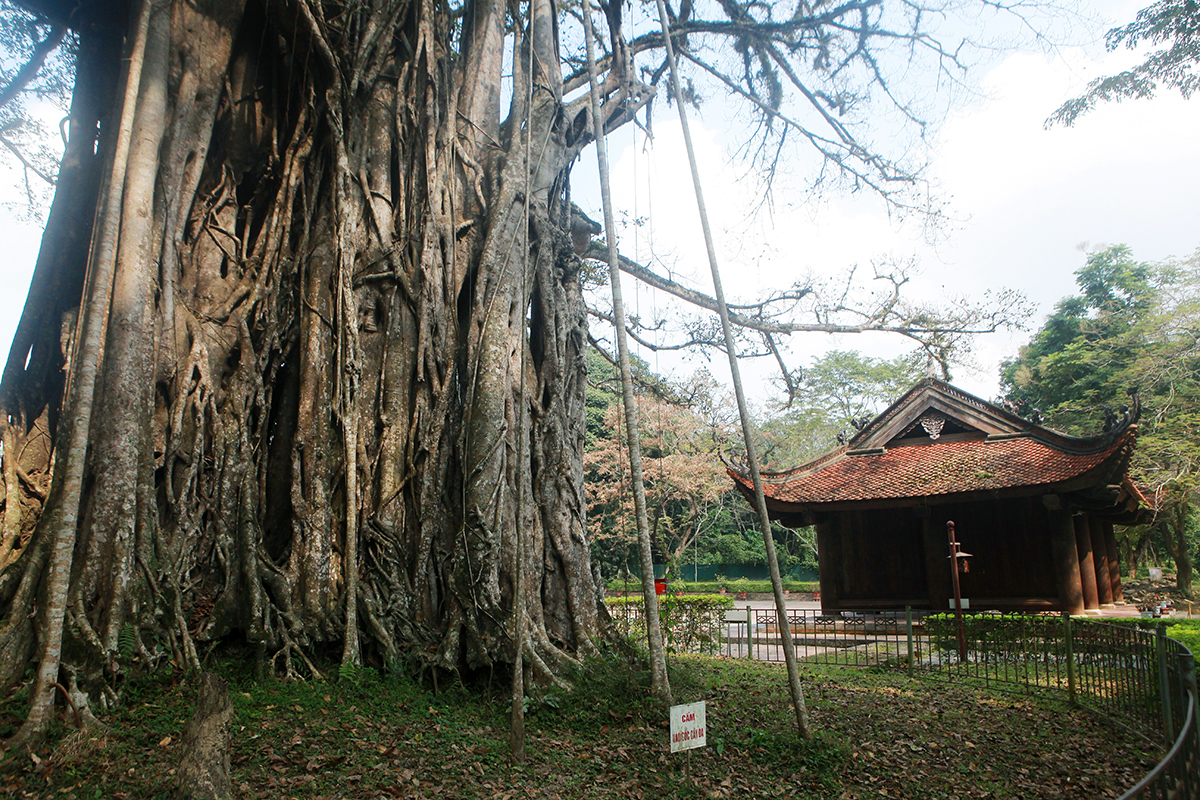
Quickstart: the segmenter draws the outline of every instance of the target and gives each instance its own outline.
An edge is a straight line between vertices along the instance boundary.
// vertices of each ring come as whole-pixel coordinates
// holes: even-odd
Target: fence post
[[[907,645],[908,667],[908,676],[913,678],[914,670],[914,651],[913,628],[913,619],[911,606],[906,606],[906,625]]]
[[[1178,663],[1178,674],[1184,713],[1187,714],[1188,698],[1197,698],[1197,680],[1194,656],[1184,647],[1182,653],[1177,653]],[[1197,729],[1197,720],[1193,718],[1191,722],[1191,729],[1188,735],[1189,743],[1185,752],[1180,754],[1186,764],[1194,759],[1197,752],[1197,743],[1200,738],[1200,733]],[[1185,767],[1180,770],[1185,797],[1197,797],[1197,775],[1193,769]],[[1186,718],[1180,722],[1181,728],[1186,728],[1190,722]],[[1190,758],[1187,754],[1188,750],[1192,754]]]
[[[747,605],[746,609],[747,619],[747,658],[753,661],[753,650],[754,616],[753,611],[751,606]]]
[[[1067,673],[1070,704],[1077,704],[1077,694],[1076,677],[1073,647],[1073,636],[1072,623],[1069,611],[1064,610],[1062,614],[1064,627],[1064,640],[1066,651]]]
[[[1163,625],[1155,625],[1155,639],[1158,667],[1159,686],[1162,708],[1162,717],[1166,745],[1168,749],[1174,741],[1175,736],[1173,720],[1173,714],[1166,656],[1166,639]]]
[[[1196,694],[1197,690],[1197,678],[1194,657],[1195,656],[1189,652],[1178,653],[1180,677],[1180,683],[1185,697],[1187,693]]]

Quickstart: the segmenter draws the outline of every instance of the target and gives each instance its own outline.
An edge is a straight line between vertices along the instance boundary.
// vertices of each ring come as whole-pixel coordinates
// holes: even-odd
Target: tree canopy
[[[812,360],[801,372],[791,403],[772,410],[767,416],[762,427],[764,457],[779,469],[790,469],[837,446],[839,439],[852,436],[853,432],[897,400],[926,374],[930,358],[923,351],[916,351],[891,359],[877,358],[846,350],[832,350]]]
[[[1194,0],[1161,0],[1140,10],[1133,22],[1109,30],[1104,39],[1109,52],[1124,47],[1134,50],[1144,45],[1157,46],[1140,64],[1116,74],[1096,79],[1089,83],[1084,94],[1065,103],[1047,120],[1047,125],[1058,124],[1072,125],[1079,117],[1104,102],[1153,97],[1163,87],[1179,90],[1184,98],[1189,98],[1200,85],[1200,74],[1195,73],[1200,60],[1200,5]]]
[[[1129,247],[1118,245],[1088,255],[1084,266],[1075,272],[1079,293],[1059,301],[1055,311],[1016,358],[1002,364],[1002,388],[1013,407],[1044,419],[1049,426],[1075,434],[1093,433],[1122,407],[1128,407],[1135,392],[1142,408],[1138,444],[1132,467],[1133,476],[1158,513],[1153,527],[1176,562],[1180,587],[1190,592],[1192,561],[1196,544],[1190,537],[1200,477],[1200,250],[1185,259],[1155,264],[1136,261]],[[1152,531],[1134,531],[1134,538]]]
[[[49,132],[34,110],[37,105],[48,105],[65,114],[70,97],[77,41],[65,24],[54,24],[8,0],[0,3],[0,164],[18,166],[25,202],[20,205],[23,212],[37,217],[48,201],[57,177],[61,148],[56,146],[58,137]]]

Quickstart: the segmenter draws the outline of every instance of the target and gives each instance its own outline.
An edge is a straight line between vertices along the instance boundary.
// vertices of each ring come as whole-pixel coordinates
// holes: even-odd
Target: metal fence
[[[1120,799],[1159,798],[1174,800],[1200,799],[1200,738],[1197,733],[1196,684],[1193,656],[1182,644],[1164,636],[1161,627],[1149,630],[1126,624],[1074,619],[1066,615],[975,614],[964,617],[962,653],[955,621],[951,615],[914,616],[912,612],[844,613],[829,616],[818,611],[794,610],[788,618],[796,654],[803,663],[858,667],[890,667],[929,677],[977,680],[995,688],[1060,696],[1089,707],[1163,745],[1167,753],[1158,767]],[[747,608],[727,611],[720,631],[721,651],[726,656],[769,661],[784,661],[776,610]]]

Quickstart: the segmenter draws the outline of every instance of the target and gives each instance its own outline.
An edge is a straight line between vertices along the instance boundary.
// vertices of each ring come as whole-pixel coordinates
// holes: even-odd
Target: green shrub
[[[980,654],[998,654],[1027,649],[1024,644],[1053,640],[1062,634],[1062,618],[1052,616],[1032,615],[963,614],[964,633],[970,648]],[[957,632],[956,615],[947,613],[926,616],[921,622],[937,648],[947,651],[957,651]]]
[[[723,596],[668,594],[659,597],[659,613],[667,649],[672,652],[687,652],[716,653],[720,647],[720,633],[723,628],[725,611],[733,607],[733,599]],[[623,635],[632,638],[640,638],[644,633],[643,615],[644,601],[641,596],[618,598],[608,598],[606,602],[614,622]]]
[[[679,579],[670,580],[668,586],[670,593],[697,594],[717,594],[723,588],[728,594],[747,593],[759,593],[768,594],[773,591],[770,580],[752,580],[745,578],[730,579],[720,576],[714,581],[686,581]],[[614,592],[640,593],[642,589],[641,581],[635,578],[627,581],[619,579],[610,580],[606,585],[607,591]],[[803,581],[785,578],[782,585],[785,590],[793,592],[814,592],[819,590],[819,583],[814,581]]]
[[[1194,659],[1200,652],[1200,620],[1172,620],[1165,630],[1167,636],[1180,642],[1192,652]]]

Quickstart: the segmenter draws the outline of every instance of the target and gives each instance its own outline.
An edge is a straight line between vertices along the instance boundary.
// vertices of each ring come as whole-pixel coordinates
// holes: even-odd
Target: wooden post
[[[906,621],[907,653],[907,667],[908,677],[912,678],[914,674],[915,664],[914,642],[913,633],[913,622],[912,607],[908,604],[905,609]]]
[[[1113,591],[1107,552],[1101,521],[1088,515],[1087,520],[1088,529],[1090,536],[1099,603],[1101,607],[1112,607],[1114,603]]]
[[[1079,570],[1084,604],[1085,609],[1099,609],[1099,598],[1091,538],[1086,513],[1072,516],[1075,541],[1078,553]]]
[[[967,659],[967,650],[964,627],[962,602],[959,578],[959,560],[958,555],[960,548],[955,537],[955,522],[947,521],[946,526],[947,530],[950,568],[954,597],[954,606],[958,639],[959,665],[964,664]]]
[[[1112,522],[1104,519],[1101,523],[1107,558],[1114,603],[1125,603],[1123,592],[1118,555],[1118,549]]]
[[[1074,529],[1070,511],[1062,507],[1060,498],[1055,495],[1047,495],[1042,499],[1049,512],[1048,525],[1054,568],[1060,603],[1064,611],[1071,614],[1083,613],[1084,604],[1077,549],[1075,544]]]
[[[834,522],[827,518],[815,523],[818,549],[818,563],[822,614],[829,610],[834,610],[839,606],[840,590],[841,560],[842,556],[840,542],[834,529]]]
[[[922,532],[925,555],[927,589],[930,607],[936,613],[944,613],[951,609],[952,591],[950,576],[946,569],[945,562],[946,545],[943,532],[934,523],[930,510],[926,507],[917,509]]]

